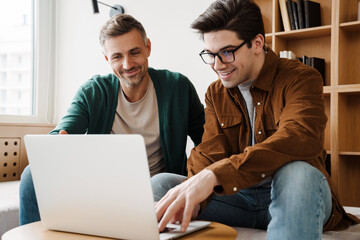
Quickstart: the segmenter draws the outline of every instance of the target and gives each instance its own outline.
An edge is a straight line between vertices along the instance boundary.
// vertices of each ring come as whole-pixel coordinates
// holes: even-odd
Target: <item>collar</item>
[[[275,77],[277,70],[277,69],[279,62],[279,58],[270,48],[266,46],[265,48],[266,54],[264,63],[257,78],[255,80],[252,85],[253,86],[268,92],[271,90],[272,83]],[[240,98],[240,93],[238,87],[233,87],[235,88],[228,89],[233,98]]]
[[[279,58],[270,48],[266,46],[265,50],[266,52],[265,60],[263,65],[258,76],[254,82],[253,85],[255,87],[261,89],[265,91],[270,91],[271,89],[272,83],[275,77],[275,76],[279,62]]]

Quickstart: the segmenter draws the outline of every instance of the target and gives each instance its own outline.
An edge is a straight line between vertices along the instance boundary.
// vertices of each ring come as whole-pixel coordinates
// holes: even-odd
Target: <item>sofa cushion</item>
[[[19,187],[20,181],[12,181],[8,182],[0,182],[0,237],[7,231],[18,226],[19,226]]]

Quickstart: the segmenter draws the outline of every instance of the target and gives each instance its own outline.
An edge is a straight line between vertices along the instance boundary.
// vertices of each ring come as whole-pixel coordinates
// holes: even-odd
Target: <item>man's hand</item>
[[[60,130],[59,134],[61,135],[65,134],[69,134],[64,130]]]
[[[181,232],[185,232],[185,231],[188,226],[192,216],[196,217],[199,210],[199,203],[203,201],[210,196],[213,191],[213,189],[218,183],[215,174],[211,170],[205,169],[196,175],[190,178],[186,181],[168,191],[168,192],[155,206],[158,222],[161,218],[161,220],[158,226],[160,232],[164,230],[168,222],[181,222]]]

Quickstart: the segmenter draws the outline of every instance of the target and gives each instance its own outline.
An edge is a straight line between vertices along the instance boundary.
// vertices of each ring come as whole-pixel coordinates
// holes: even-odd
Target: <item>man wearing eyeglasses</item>
[[[188,161],[188,179],[170,190],[166,194],[156,205],[157,216],[160,221],[158,230],[163,230],[167,222],[182,221],[182,230],[186,229],[191,218],[199,218],[223,223],[232,226],[267,229],[267,239],[321,239],[323,230],[343,229],[358,221],[355,217],[346,214],[337,197],[336,191],[324,166],[326,152],[323,147],[324,131],[327,118],[324,110],[322,78],[317,71],[295,60],[281,59],[265,45],[264,27],[260,10],[256,4],[249,0],[217,0],[191,25],[202,35],[205,47],[199,56],[218,74],[219,79],[209,86],[205,99],[206,103],[204,133],[201,144],[194,148]],[[170,174],[156,176],[159,178],[170,179]]]

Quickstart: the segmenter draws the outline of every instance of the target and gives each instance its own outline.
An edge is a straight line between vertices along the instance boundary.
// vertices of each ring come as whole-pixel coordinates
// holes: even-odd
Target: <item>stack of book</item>
[[[279,0],[279,5],[282,18],[283,25],[285,31],[295,30],[300,29],[321,26],[321,18],[320,3],[308,0]]]
[[[321,75],[323,79],[323,83],[325,86],[325,59],[314,57],[308,57],[305,55],[304,55],[301,57],[296,57],[296,56],[292,51],[288,51],[284,50],[286,51],[280,51],[280,58],[295,59],[297,59],[303,63],[316,69]]]

